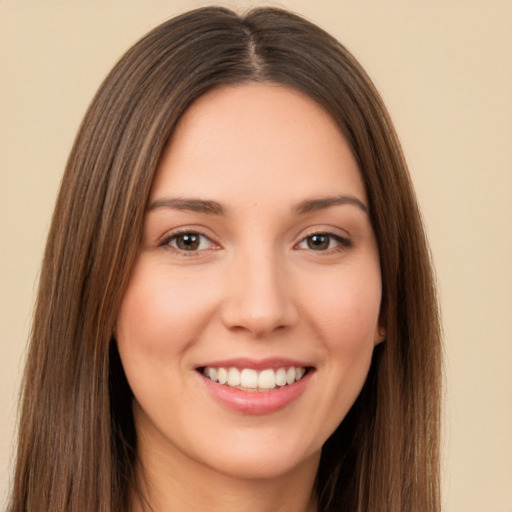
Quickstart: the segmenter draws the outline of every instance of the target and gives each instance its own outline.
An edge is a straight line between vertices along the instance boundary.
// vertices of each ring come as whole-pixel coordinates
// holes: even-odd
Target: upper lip
[[[221,368],[237,368],[239,369],[248,368],[256,370],[275,369],[291,367],[302,367],[306,368],[314,366],[308,362],[287,358],[277,357],[273,357],[261,359],[254,359],[243,357],[238,358],[234,358],[210,361],[197,365],[196,369],[208,367]]]

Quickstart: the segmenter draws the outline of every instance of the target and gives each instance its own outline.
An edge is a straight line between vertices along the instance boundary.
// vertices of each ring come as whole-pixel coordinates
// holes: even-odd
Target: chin
[[[267,480],[278,479],[297,472],[308,471],[308,468],[315,473],[317,469],[320,458],[320,450],[298,458],[296,453],[291,457],[287,454],[274,449],[272,450],[261,450],[257,453],[233,453],[223,459],[220,465],[218,456],[210,467],[217,473],[243,480]]]

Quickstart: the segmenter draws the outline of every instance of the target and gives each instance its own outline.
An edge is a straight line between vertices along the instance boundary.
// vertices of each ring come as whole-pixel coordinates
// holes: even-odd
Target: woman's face
[[[187,467],[246,478],[274,477],[304,466],[316,467],[322,445],[343,419],[359,393],[368,372],[373,348],[383,338],[379,323],[381,281],[378,252],[367,210],[367,199],[358,167],[342,134],[328,115],[311,99],[289,88],[273,85],[249,84],[219,88],[199,98],[184,115],[161,160],[150,196],[141,246],[118,318],[117,339],[122,362],[134,396],[134,410],[142,459],[175,466],[185,472]]]

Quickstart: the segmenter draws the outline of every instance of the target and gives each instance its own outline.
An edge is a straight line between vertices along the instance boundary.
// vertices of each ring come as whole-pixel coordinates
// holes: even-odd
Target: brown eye
[[[165,244],[179,251],[190,252],[199,251],[210,248],[214,245],[209,238],[199,233],[193,232],[183,232],[181,233],[177,233],[168,238],[164,243]]]
[[[309,249],[320,251],[328,249],[330,245],[331,239],[330,235],[322,234],[315,234],[307,237],[306,242]]]
[[[315,233],[304,238],[297,246],[296,248],[312,250],[318,252],[336,250],[341,250],[349,248],[353,245],[349,239],[333,233]]]
[[[181,234],[176,236],[176,245],[179,249],[188,251],[193,250],[198,250],[200,243],[200,236],[194,233],[187,233]]]

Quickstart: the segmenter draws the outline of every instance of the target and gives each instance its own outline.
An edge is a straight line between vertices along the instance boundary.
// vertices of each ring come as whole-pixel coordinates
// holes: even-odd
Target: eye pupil
[[[199,234],[189,233],[178,235],[176,239],[176,244],[179,249],[187,251],[197,250],[200,244],[200,238]]]
[[[317,250],[321,250],[328,249],[330,240],[328,235],[320,234],[316,234],[307,238],[307,244],[310,249]]]

